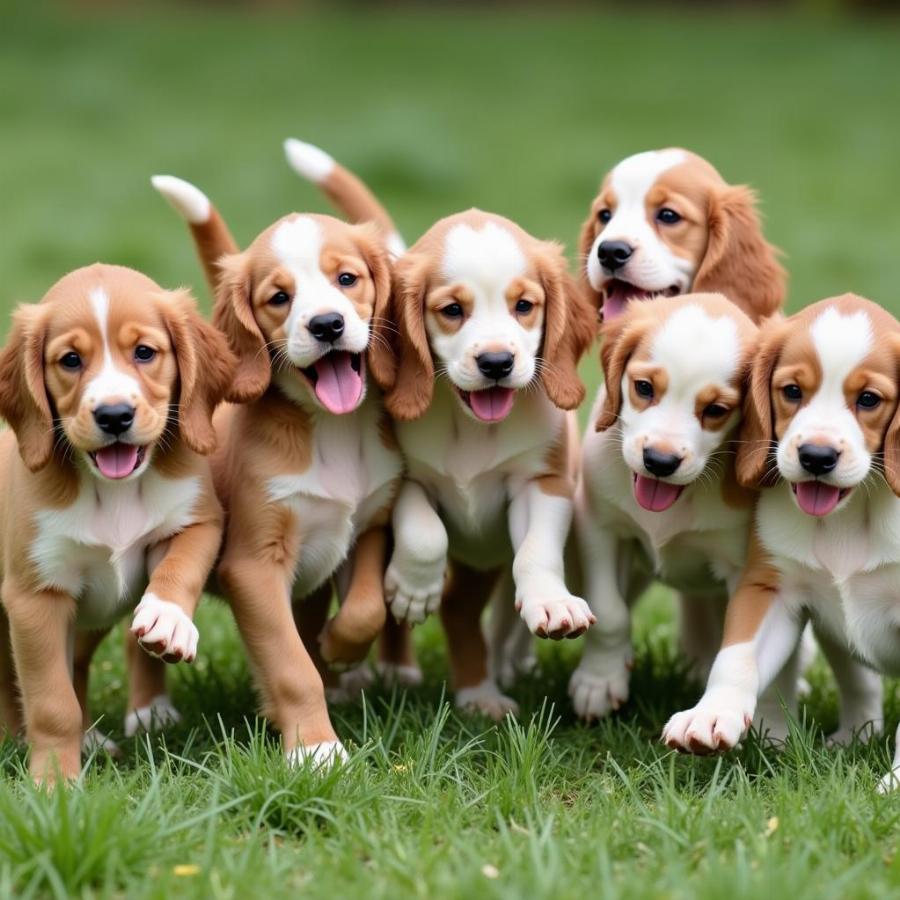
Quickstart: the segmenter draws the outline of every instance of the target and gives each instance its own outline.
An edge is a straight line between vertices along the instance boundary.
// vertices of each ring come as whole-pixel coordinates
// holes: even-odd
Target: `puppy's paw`
[[[170,663],[183,661],[189,663],[193,662],[196,656],[199,637],[199,632],[190,618],[175,604],[160,598],[152,593],[146,593],[136,608],[131,628],[145,651]]]
[[[126,716],[124,724],[125,735],[130,738],[140,733],[151,733],[160,730],[164,730],[181,721],[181,715],[167,694],[162,694],[153,698],[148,705],[130,711]]]
[[[326,699],[329,704],[346,704],[358,701],[362,692],[368,689],[374,684],[375,678],[374,673],[369,663],[365,662],[340,673],[337,683],[325,687]]]
[[[566,593],[554,598],[533,598],[526,596],[518,600],[516,606],[531,632],[539,637],[552,639],[575,638],[584,633],[596,620],[587,603],[581,598]]]
[[[348,758],[348,753],[340,741],[334,740],[305,745],[298,745],[286,753],[287,762],[292,767],[302,767],[308,765],[314,769],[328,768],[345,762]]]
[[[373,635],[372,639],[359,641],[349,634],[344,633],[339,617],[327,621],[318,638],[322,657],[334,670],[353,666],[365,660],[373,641],[377,634]]]
[[[755,703],[755,697],[745,696],[735,691],[717,691],[714,697],[706,696],[692,709],[678,713],[671,717],[663,730],[662,739],[672,749],[703,755],[711,753],[728,751],[734,748],[746,734],[752,722]]]
[[[88,755],[96,751],[109,755],[110,757],[118,759],[122,756],[122,751],[118,744],[111,738],[95,726],[93,726],[84,733],[82,739],[82,750],[83,754]]]
[[[462,688],[457,691],[455,697],[455,706],[461,710],[483,714],[496,721],[501,721],[508,713],[516,717],[519,711],[518,704],[511,698],[503,694],[492,680],[488,679],[472,687]]]
[[[900,786],[900,768],[894,768],[881,778],[876,785],[876,792],[883,795],[889,794],[897,791]]]
[[[395,557],[391,561],[385,574],[384,586],[386,600],[392,613],[398,622],[414,625],[425,621],[427,617],[437,611],[443,593],[446,564],[443,559],[438,563],[410,560],[399,560]]]
[[[608,659],[604,658],[601,666],[593,658],[589,663],[583,660],[573,673],[569,681],[568,692],[572,699],[573,707],[578,717],[588,722],[596,721],[617,710],[627,702],[629,694],[630,666],[630,654],[618,654]]]
[[[418,665],[378,661],[375,666],[378,674],[386,686],[411,687],[418,687],[424,682],[423,674]]]

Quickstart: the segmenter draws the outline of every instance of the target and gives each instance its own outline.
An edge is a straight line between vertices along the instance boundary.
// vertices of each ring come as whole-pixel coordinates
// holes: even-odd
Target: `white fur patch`
[[[150,733],[160,730],[164,730],[181,721],[181,715],[169,696],[164,693],[153,698],[148,705],[133,710],[127,714],[124,724],[125,737],[133,737],[139,733],[146,732]]]
[[[293,767],[302,766],[310,762],[312,768],[317,769],[323,767],[329,768],[348,760],[349,756],[341,741],[325,741],[309,745],[298,745],[286,753],[286,758],[289,765]]]
[[[284,143],[284,151],[289,165],[302,177],[317,184],[327,179],[335,167],[335,161],[328,153],[315,145],[292,138],[288,138]]]
[[[151,177],[151,184],[188,223],[194,225],[203,224],[209,220],[211,208],[211,204],[207,196],[198,188],[185,180],[169,175],[156,175]]]
[[[110,300],[104,288],[98,287],[91,291],[89,297],[92,309],[100,330],[103,349],[103,365],[99,373],[87,383],[85,394],[85,400],[92,408],[102,404],[118,400],[123,401],[136,402],[140,392],[140,385],[134,377],[116,367],[111,352],[108,331],[108,324]]]
[[[141,644],[147,646],[162,645],[160,650],[146,651],[155,656],[162,657],[173,655],[188,663],[193,662],[196,656],[199,637],[198,630],[190,618],[177,604],[165,600],[148,591],[143,597],[135,612],[131,627],[132,633],[137,635]]]

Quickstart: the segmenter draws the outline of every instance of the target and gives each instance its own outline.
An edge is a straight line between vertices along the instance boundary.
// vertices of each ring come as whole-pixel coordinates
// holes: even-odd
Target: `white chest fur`
[[[403,468],[399,452],[385,445],[382,434],[380,399],[372,391],[356,412],[341,416],[317,413],[313,427],[311,464],[303,473],[278,475],[268,480],[267,493],[272,501],[285,504],[295,513],[300,532],[301,548],[296,574],[295,595],[304,596],[332,575],[346,557],[356,537],[369,526],[377,512],[389,502]]]
[[[63,590],[77,599],[77,626],[83,628],[106,628],[139,600],[148,579],[148,551],[155,545],[181,530],[191,521],[193,509],[202,487],[198,478],[168,479],[149,469],[138,481],[121,483],[103,482],[83,472],[76,501],[64,509],[39,511],[36,516],[36,538],[31,548],[31,555],[44,586]]]

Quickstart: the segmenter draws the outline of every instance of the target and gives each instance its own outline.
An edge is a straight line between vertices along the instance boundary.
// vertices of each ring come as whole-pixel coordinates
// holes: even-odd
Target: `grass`
[[[533,232],[572,244],[601,174],[614,160],[639,149],[680,143],[707,155],[732,181],[749,181],[761,192],[769,237],[784,249],[791,274],[791,307],[851,288],[900,311],[896,288],[900,223],[896,204],[900,33],[892,20],[797,19],[747,11],[525,11],[401,7],[377,15],[362,6],[306,16],[190,8],[61,15],[42,4],[6,10],[0,36],[0,188],[4,224],[0,252],[3,309],[39,297],[62,272],[98,258],[137,266],[166,285],[190,283],[205,297],[187,236],[146,182],[151,172],[168,171],[196,180],[211,194],[242,241],[291,208],[325,209],[319,197],[285,168],[278,144],[289,134],[319,142],[361,173],[388,203],[407,237],[415,237],[439,215],[475,204],[510,215]],[[7,742],[0,751],[0,895],[116,897],[363,896],[519,897],[828,898],[895,896],[900,876],[897,799],[874,796],[871,786],[889,763],[889,740],[832,752],[820,738],[837,718],[833,685],[820,667],[793,739],[779,755],[753,741],[722,760],[677,758],[656,743],[663,720],[697,696],[675,657],[671,604],[658,588],[640,608],[632,703],[612,720],[590,729],[573,722],[564,691],[578,645],[542,645],[540,675],[516,688],[522,720],[497,726],[456,715],[445,704],[446,658],[434,622],[416,635],[427,684],[405,694],[377,688],[360,704],[334,709],[338,731],[356,750],[349,765],[328,776],[285,769],[274,736],[247,716],[256,706],[234,628],[224,608],[209,602],[200,611],[201,656],[194,668],[172,671],[173,693],[186,718],[163,739],[123,742],[125,760],[92,759],[79,786],[47,796],[22,777],[23,751]],[[93,711],[117,737],[123,712],[122,655],[116,638],[101,647],[92,689]],[[891,729],[900,717],[900,702],[892,685],[886,711]]]

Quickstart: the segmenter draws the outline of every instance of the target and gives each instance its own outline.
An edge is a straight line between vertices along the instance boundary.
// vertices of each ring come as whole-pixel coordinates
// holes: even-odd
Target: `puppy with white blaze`
[[[744,428],[737,456],[737,477],[743,485],[762,488],[747,565],[729,605],[721,649],[712,668],[705,693],[695,708],[673,715],[662,735],[670,747],[699,753],[730,749],[743,737],[757,707],[757,698],[783,664],[806,619],[812,617],[822,646],[838,675],[843,731],[877,733],[882,728],[881,681],[872,670],[844,664],[847,648],[880,672],[900,674],[900,415],[897,410],[900,363],[900,323],[873,302],[848,294],[814,304],[786,321],[766,325],[753,367]],[[900,778],[900,752],[879,788],[895,788]]]

